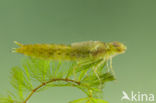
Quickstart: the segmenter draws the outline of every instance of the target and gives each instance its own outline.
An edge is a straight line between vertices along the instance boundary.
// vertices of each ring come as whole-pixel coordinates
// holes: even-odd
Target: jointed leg
[[[100,89],[102,85],[101,77],[100,79],[100,77],[97,71],[98,71],[98,69],[103,63],[104,65],[105,60],[103,59],[100,63],[99,62],[97,66],[93,68],[93,70],[96,76],[100,83]]]
[[[110,57],[110,69],[113,75],[115,75],[115,73],[112,67],[112,57]]]

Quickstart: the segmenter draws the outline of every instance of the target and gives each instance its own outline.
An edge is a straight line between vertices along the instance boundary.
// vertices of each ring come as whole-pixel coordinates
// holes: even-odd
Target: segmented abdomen
[[[48,44],[34,44],[24,45],[16,42],[16,45],[17,43],[20,47],[16,49],[15,48],[15,52],[17,52],[28,56],[44,59],[60,60],[77,60],[87,58],[89,55],[89,51],[84,51],[83,49],[83,51],[78,49],[74,49],[69,45],[64,45]]]

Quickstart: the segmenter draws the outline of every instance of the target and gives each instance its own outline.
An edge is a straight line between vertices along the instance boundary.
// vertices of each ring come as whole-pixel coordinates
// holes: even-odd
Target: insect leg
[[[107,60],[106,64],[108,71],[109,72],[115,73],[114,72],[112,68],[112,57],[108,57],[107,55],[106,60]]]
[[[110,69],[113,75],[115,76],[115,73],[112,67],[112,57],[110,57]]]
[[[107,72],[110,72],[109,64],[110,63],[106,62]],[[109,60],[105,58],[103,58],[106,60]]]
[[[107,72],[110,72],[110,66],[108,60],[108,56],[106,56],[105,58],[104,56],[104,61],[106,61],[106,64]]]
[[[100,83],[100,88],[102,84],[102,83],[99,75],[97,71],[97,67],[96,67],[94,68],[93,69],[93,70],[96,76]]]
[[[78,72],[82,72],[79,74],[84,73],[86,74],[84,75],[87,75],[88,67],[90,68],[90,65],[94,64],[92,63],[97,63],[96,66],[100,61],[101,63],[101,60],[87,59],[88,60],[84,60],[77,63],[77,64],[73,69],[74,79],[78,79],[75,77],[77,77],[76,73]],[[87,66],[87,69],[84,68],[84,66]],[[80,69],[78,70],[75,69]],[[91,65],[91,67],[92,67],[92,66]]]
[[[77,80],[78,79],[76,74],[77,72],[76,68],[77,69],[78,69],[85,65],[85,64],[81,64],[83,63],[79,64],[79,62],[73,69],[74,80]],[[84,72],[83,70],[82,72]],[[88,64],[86,64],[86,65],[87,65]]]
[[[105,59],[103,59],[100,63],[99,62],[97,66],[93,68],[93,70],[100,83],[100,89],[102,85],[101,77],[100,79],[100,77],[97,71],[98,71],[98,69],[101,65],[105,63]]]
[[[100,78],[97,72],[98,67],[102,65],[100,64],[103,64],[102,60],[103,62],[103,59],[97,60],[91,59],[87,59],[89,60],[82,61],[77,63],[77,64],[73,69],[74,79],[78,79],[75,77],[77,77],[76,72],[80,72],[75,69],[80,69],[81,72],[85,72],[85,75],[87,75],[86,69],[83,70],[83,66],[87,66],[87,67],[90,65],[95,64],[95,66],[91,66],[92,69],[93,67],[93,70],[99,80],[100,80]],[[90,68],[91,67],[89,67],[89,68]]]

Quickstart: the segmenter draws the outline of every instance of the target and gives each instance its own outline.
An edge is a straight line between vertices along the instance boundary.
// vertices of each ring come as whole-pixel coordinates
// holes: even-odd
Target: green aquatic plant
[[[98,41],[88,41],[90,42],[75,43],[71,45],[67,45],[45,44],[25,45],[15,42],[17,44],[21,47],[14,49],[14,52],[22,53],[23,54],[29,56],[22,64],[22,66],[17,66],[12,68],[11,72],[10,83],[14,89],[8,92],[7,95],[0,98],[0,103],[28,103],[31,97],[37,93],[47,89],[51,87],[60,87],[69,86],[77,88],[83,91],[86,95],[86,97],[76,100],[71,101],[70,103],[109,103],[104,101],[102,97],[103,90],[105,83],[111,81],[115,80],[114,74],[112,70],[112,57],[116,55],[125,52],[126,48],[122,43],[116,42],[106,43]]]
[[[106,67],[106,63],[98,68],[100,79],[101,77],[102,82],[102,86],[100,88],[100,83],[95,74],[92,70],[91,68],[96,65],[98,64],[98,62],[93,64],[94,65],[87,65],[79,67],[78,68],[76,62],[67,61],[69,62],[63,61],[57,61],[45,60],[29,58],[25,59],[23,65],[22,63],[22,67],[18,67],[18,66],[12,68],[10,82],[14,89],[14,91],[12,92],[8,92],[8,96],[4,97],[1,97],[0,102],[1,103],[28,103],[29,99],[36,93],[40,92],[47,89],[51,87],[59,87],[70,86],[75,87],[83,91],[86,95],[86,97],[81,99],[75,100],[69,103],[108,103],[106,102],[100,98],[100,93],[102,96],[102,89],[104,88],[104,84],[109,81],[111,81],[115,79],[111,72],[107,72],[105,71]],[[74,74],[73,73],[73,68],[74,68],[76,67],[76,79]]]

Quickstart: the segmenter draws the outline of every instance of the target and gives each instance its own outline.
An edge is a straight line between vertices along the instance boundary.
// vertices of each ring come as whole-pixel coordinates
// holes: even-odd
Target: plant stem
[[[62,81],[76,83],[74,84],[80,85],[80,82],[73,80],[69,79],[65,78],[67,79],[59,78],[55,78],[57,79],[52,79],[46,82],[44,82],[32,90],[31,92],[24,101],[23,103],[27,103],[27,102],[37,90],[38,90],[49,83],[51,83],[57,81]]]

